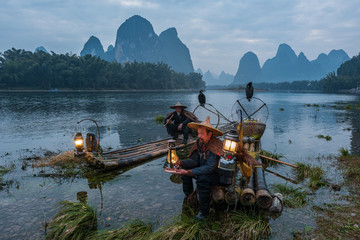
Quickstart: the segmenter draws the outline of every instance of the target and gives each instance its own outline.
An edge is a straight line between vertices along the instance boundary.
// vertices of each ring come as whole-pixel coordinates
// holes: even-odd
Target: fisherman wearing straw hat
[[[165,118],[164,125],[166,126],[168,134],[171,135],[174,140],[177,140],[178,135],[182,133],[183,133],[183,143],[187,145],[188,136],[191,131],[188,126],[188,123],[193,122],[199,122],[198,118],[192,113],[188,111],[184,110],[188,106],[182,105],[179,100],[175,105],[171,106],[170,108],[176,110],[173,112],[168,114]]]
[[[209,115],[204,122],[198,123],[189,123],[188,126],[192,129],[197,130],[198,134],[198,139],[190,151],[189,155],[190,159],[178,161],[177,165],[183,169],[178,169],[176,173],[182,175],[183,185],[183,190],[187,198],[193,191],[193,183],[192,179],[195,178],[199,193],[200,213],[195,217],[199,220],[202,220],[208,217],[210,205],[210,195],[212,186],[220,185],[226,183],[231,183],[231,176],[229,173],[218,168],[218,162],[222,154],[223,156],[223,142],[215,137],[223,135],[221,131],[211,126]]]

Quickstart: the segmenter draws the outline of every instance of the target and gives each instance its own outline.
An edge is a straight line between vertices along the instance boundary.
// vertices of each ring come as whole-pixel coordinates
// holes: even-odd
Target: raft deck
[[[167,138],[165,139],[151,142],[135,146],[112,151],[106,152],[102,154],[103,157],[97,160],[100,166],[105,170],[109,170],[119,168],[126,167],[149,160],[167,154],[168,150],[168,141],[172,138]],[[181,138],[176,141],[176,145],[177,149],[180,149],[190,145],[194,144],[196,140],[190,134],[187,144],[183,144]],[[222,131],[226,131],[230,129],[234,124],[229,124],[219,128]]]

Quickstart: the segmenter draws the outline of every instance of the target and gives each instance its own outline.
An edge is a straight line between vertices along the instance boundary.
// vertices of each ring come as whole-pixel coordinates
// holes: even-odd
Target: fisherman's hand
[[[182,130],[183,124],[182,123],[178,126],[178,130]]]
[[[176,169],[176,174],[183,175],[187,175],[188,171],[184,169]]]

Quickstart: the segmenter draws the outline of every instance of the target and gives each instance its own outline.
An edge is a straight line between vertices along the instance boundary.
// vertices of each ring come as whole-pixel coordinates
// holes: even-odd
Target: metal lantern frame
[[[174,140],[169,140],[168,143],[168,155],[166,160],[168,164],[168,169],[175,169],[175,163],[173,163],[173,158],[177,158],[177,160],[179,159],[176,153],[176,141]]]
[[[90,121],[94,123],[95,123],[97,130],[98,137],[98,141],[97,143],[98,149],[101,149],[100,144],[100,130],[98,125],[96,121],[95,120],[86,118],[87,119],[83,119],[77,122],[75,129],[76,131],[76,135],[74,139],[74,141],[76,141],[76,137],[79,136],[81,136],[82,138],[82,149],[84,149],[84,139],[82,136],[79,125],[84,121]],[[81,152],[77,151],[77,155],[78,154]],[[76,148],[76,144],[75,142],[75,146]]]

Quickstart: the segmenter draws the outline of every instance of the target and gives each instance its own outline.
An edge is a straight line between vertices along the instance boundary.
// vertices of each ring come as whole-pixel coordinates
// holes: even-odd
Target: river
[[[164,156],[126,171],[115,171],[91,179],[81,178],[58,178],[40,177],[39,173],[46,170],[24,165],[25,159],[42,156],[48,152],[58,153],[74,149],[73,140],[77,121],[87,118],[96,120],[100,127],[102,147],[106,149],[118,149],[167,137],[165,128],[155,122],[154,117],[158,115],[165,115],[170,112],[169,106],[181,101],[191,112],[198,104],[196,91],[178,91],[80,92],[0,92],[0,166],[9,166],[14,165],[14,169],[3,177],[0,193],[0,239],[35,239],[44,238],[43,224],[49,221],[56,212],[56,204],[63,200],[76,201],[76,192],[87,191],[89,203],[101,214],[100,228],[117,227],[122,223],[133,218],[152,221],[157,227],[180,213],[184,196],[181,189],[181,184],[172,183],[169,179],[169,174],[163,172]],[[360,154],[360,110],[354,107],[346,110],[345,105],[358,106],[360,95],[339,94],[269,92],[255,92],[255,96],[266,103],[269,111],[266,130],[262,139],[261,148],[283,155],[289,163],[302,162],[322,166],[327,172],[326,177],[331,178],[334,183],[343,181],[339,171],[330,160],[320,157],[339,154],[340,146],[354,153]],[[271,220],[272,239],[292,239],[292,232],[315,226],[314,214],[310,205],[299,209],[285,209],[279,218]],[[244,97],[244,92],[220,90],[209,90],[205,92],[208,101],[226,117],[231,115],[235,101]],[[315,199],[318,204],[337,201],[325,187],[309,198]],[[95,125],[90,121],[81,123],[80,127],[83,133],[90,132],[96,133]],[[290,178],[293,176],[291,167],[281,166],[276,171]],[[268,185],[287,181],[266,173]],[[319,134],[331,136],[331,141],[317,138]],[[202,118],[205,113],[199,113]]]

